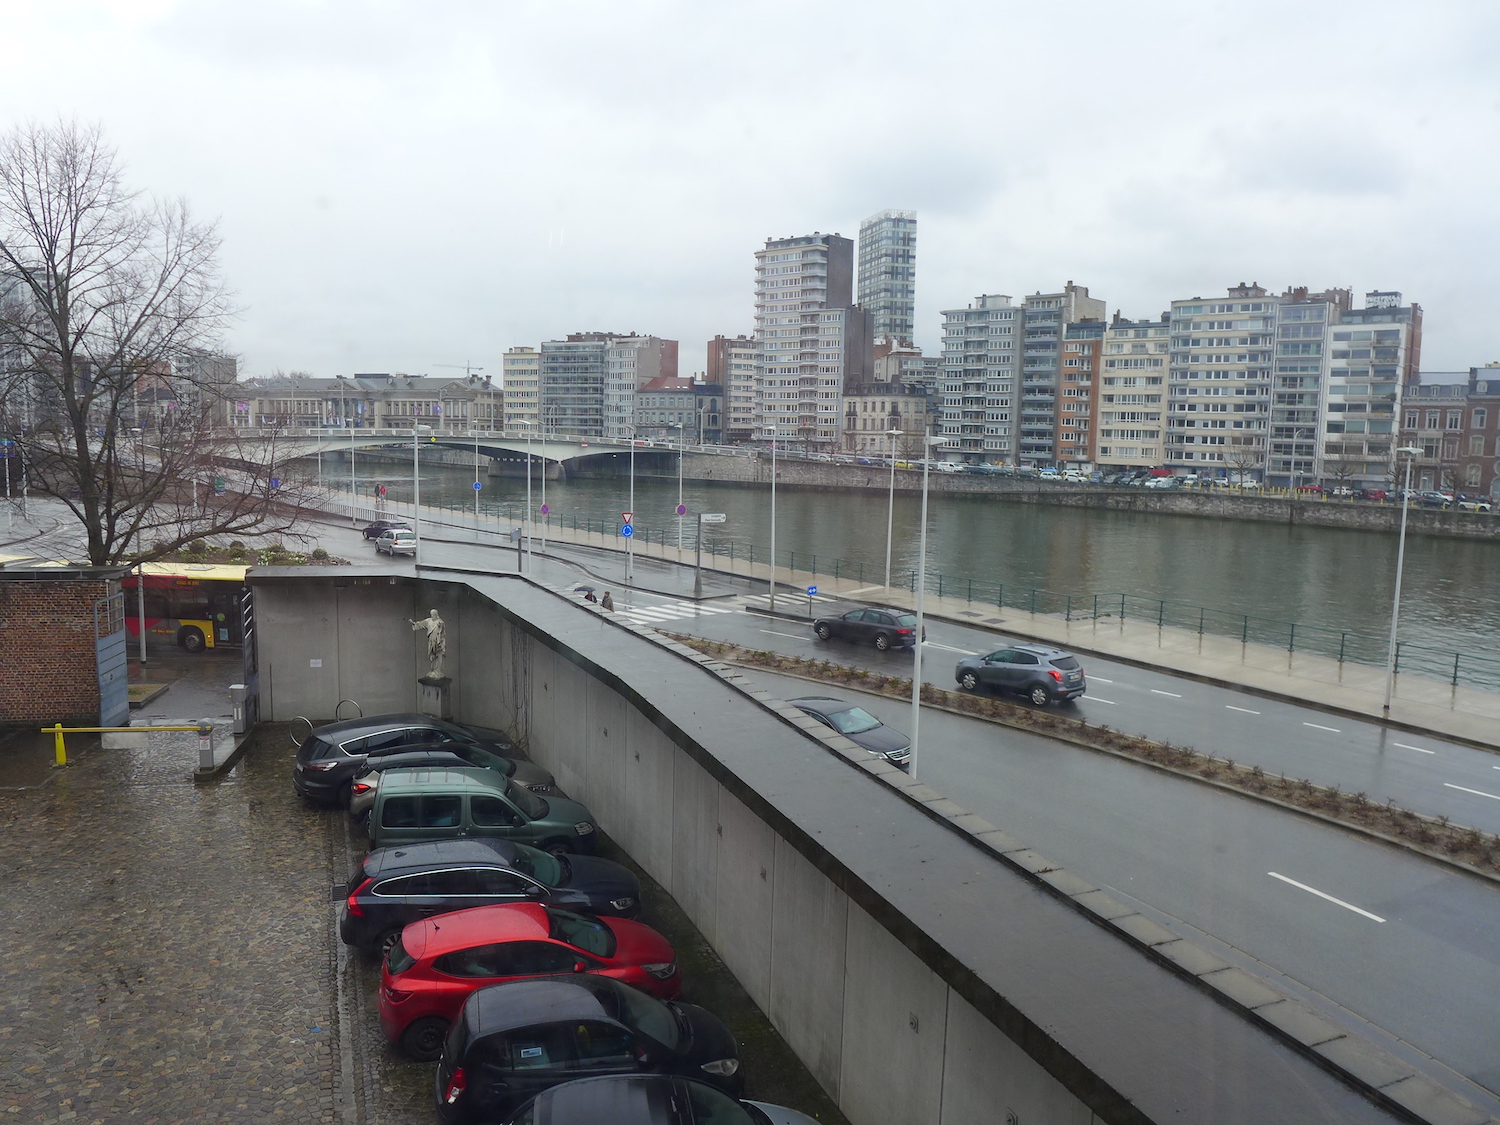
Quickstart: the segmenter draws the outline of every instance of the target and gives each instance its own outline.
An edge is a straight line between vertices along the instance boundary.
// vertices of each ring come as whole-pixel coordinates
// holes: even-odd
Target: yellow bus
[[[242,597],[245,590],[246,565],[234,565],[157,562],[144,564],[144,627],[150,639],[171,640],[190,654],[214,648],[237,647],[243,643]],[[139,638],[143,627],[137,574],[134,570],[121,582],[125,593],[126,628],[132,638]]]

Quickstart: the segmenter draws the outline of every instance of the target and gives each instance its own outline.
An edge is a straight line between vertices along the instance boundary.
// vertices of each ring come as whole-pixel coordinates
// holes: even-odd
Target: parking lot
[[[9,875],[3,924],[6,955],[0,978],[0,1106],[9,1120],[33,1122],[365,1122],[396,1125],[432,1121],[431,1065],[406,1061],[384,1042],[375,1019],[378,966],[339,944],[335,927],[341,888],[362,849],[343,811],[319,810],[295,798],[288,781],[295,752],[283,725],[259,729],[241,761],[217,783],[193,784],[196,746],[159,734],[145,751],[74,750],[72,767],[0,792],[0,867]],[[727,1021],[740,1043],[751,1097],[791,1105],[835,1123],[843,1119],[667,896],[643,878],[644,919],[671,940],[684,971],[684,998],[709,1008]],[[626,861],[605,839],[604,854]]]

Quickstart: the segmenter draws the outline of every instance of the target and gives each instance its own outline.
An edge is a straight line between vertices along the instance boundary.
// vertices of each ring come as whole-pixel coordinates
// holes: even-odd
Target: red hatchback
[[[589,917],[534,903],[512,903],[455,911],[407,925],[383,964],[379,1005],[382,1029],[389,1040],[417,1059],[430,1062],[440,1056],[446,1031],[472,991],[516,978],[585,972],[609,976],[666,1001],[680,995],[680,979],[674,951],[666,939],[646,925],[617,917]]]

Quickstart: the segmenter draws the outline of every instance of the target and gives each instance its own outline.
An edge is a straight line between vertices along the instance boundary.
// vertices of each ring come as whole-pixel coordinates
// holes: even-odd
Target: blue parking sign
[[[817,594],[818,590],[817,586],[807,586],[807,596],[811,598]]]

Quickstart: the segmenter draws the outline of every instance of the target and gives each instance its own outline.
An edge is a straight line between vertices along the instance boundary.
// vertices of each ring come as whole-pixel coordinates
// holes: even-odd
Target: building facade
[[[638,435],[643,438],[689,444],[719,444],[723,439],[724,391],[722,384],[697,382],[688,378],[660,377],[649,382],[637,392],[638,414]]]
[[[1466,402],[1465,430],[1461,438],[1456,476],[1458,489],[1500,500],[1500,362],[1470,369]]]
[[[1058,430],[1058,462],[1078,469],[1093,469],[1096,460],[1095,441],[1096,435],[1098,378],[1104,345],[1105,323],[1099,320],[1087,319],[1064,325],[1057,422]]]
[[[1022,331],[1023,310],[1013,305],[1011,296],[980,295],[965,309],[945,310],[941,377],[939,381],[937,425],[938,450],[944,458],[1014,464],[1016,459],[1015,429],[1017,358]]]
[[[889,383],[853,384],[846,388],[844,399],[845,415],[843,447],[845,452],[871,456],[890,456],[917,458],[923,457],[922,438],[930,432],[927,397],[920,387]]]
[[[857,304],[871,312],[875,337],[888,336],[909,345],[915,339],[915,301],[917,217],[914,211],[884,210],[863,220],[859,232],[858,288]]]
[[[504,423],[507,428],[531,426],[540,427],[540,352],[530,347],[514,347],[507,350],[502,359],[502,398]]]
[[[756,441],[765,441],[775,434],[780,440],[795,442],[810,450],[839,448],[842,435],[842,391],[846,383],[867,381],[872,362],[873,333],[869,311],[852,306],[853,242],[839,235],[814,235],[770,240],[756,253],[755,334],[758,352],[755,428]]]
[[[604,437],[614,440],[628,440],[637,422],[636,394],[640,388],[658,379],[675,379],[678,375],[678,341],[632,334],[627,337],[612,337],[605,355],[604,414]]]
[[[753,338],[742,336],[732,337],[717,336],[708,342],[706,383],[723,386],[726,399],[723,440],[732,443],[752,440],[755,434],[756,408],[757,345]]]
[[[476,375],[461,379],[398,374],[363,374],[330,378],[290,375],[250,379],[236,385],[232,416],[235,425],[251,427],[294,428],[384,428],[407,429],[423,424],[443,433],[502,429],[502,388]]]
[[[1356,487],[1378,486],[1389,479],[1393,464],[1402,388],[1415,380],[1420,352],[1422,315],[1420,306],[1400,306],[1401,294],[1393,292],[1367,292],[1363,309],[1343,309],[1330,328],[1327,392],[1322,404],[1319,480]]]
[[[1170,314],[1164,313],[1159,320],[1132,320],[1116,314],[1105,328],[1097,385],[1097,421],[1096,460],[1101,469],[1153,468],[1163,464],[1168,395],[1167,380],[1170,349]]]

